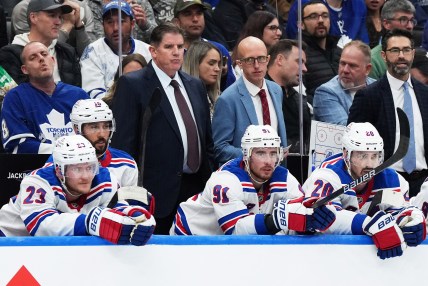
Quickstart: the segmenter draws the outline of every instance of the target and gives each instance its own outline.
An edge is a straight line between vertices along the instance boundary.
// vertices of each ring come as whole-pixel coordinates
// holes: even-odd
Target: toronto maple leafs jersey
[[[101,166],[107,168],[112,175],[116,178],[118,183],[120,187],[129,186],[136,186],[138,181],[138,167],[135,161],[129,154],[124,151],[120,150],[110,147],[109,146],[105,153],[102,157],[98,159]],[[47,160],[45,167],[53,164],[53,156],[51,155]]]
[[[114,77],[117,71],[119,64],[119,56],[110,48],[106,42],[106,38],[103,37],[88,45],[85,49],[80,59],[82,79],[82,88],[89,94],[91,98],[96,98],[100,99],[104,97],[106,93],[113,83]],[[131,38],[131,49],[128,54],[140,53],[148,63],[151,59],[151,55],[148,49],[149,45],[141,41]]]
[[[356,195],[354,190],[350,189],[330,202],[339,210],[336,213],[336,220],[325,233],[348,234],[363,234],[362,228],[364,221],[367,217],[366,213],[369,209],[374,196],[378,191],[399,193],[399,205],[390,206],[385,211],[392,212],[399,211],[403,207],[408,205],[408,192],[409,186],[407,181],[393,169],[387,168],[368,181],[364,189]],[[347,172],[347,168],[341,152],[328,158],[313,172],[303,185],[303,189],[305,193],[305,200],[313,198],[321,198],[326,196],[355,180]]]
[[[25,177],[21,183],[18,195],[10,199],[9,203],[3,206],[0,211],[0,231],[6,236],[78,236],[87,235],[86,230],[85,221],[86,215],[94,208],[100,206],[107,206],[113,196],[117,190],[117,183],[115,178],[110,176],[110,174],[106,168],[100,168],[99,173],[94,178],[92,184],[90,193],[81,196],[76,201],[71,203],[66,201],[66,195],[60,181],[55,174],[55,167],[53,165],[33,171]]]
[[[83,89],[62,82],[58,82],[53,94],[51,96],[33,86],[29,83],[23,83],[8,92],[3,102],[1,118],[2,122],[2,142],[7,153],[32,153],[47,154],[52,152],[54,142],[57,138],[67,135],[74,134],[73,128],[69,116],[73,106],[78,100],[89,98]]]
[[[217,171],[212,174],[203,191],[179,205],[175,219],[169,234],[188,235],[255,234],[267,234],[264,219],[264,214],[271,214],[275,203],[282,199],[290,199],[303,198],[303,193],[300,185],[296,179],[286,168],[278,166],[273,173],[272,178],[263,185],[263,192],[258,192],[254,187],[248,174],[245,170],[242,158],[237,158],[226,163]]]

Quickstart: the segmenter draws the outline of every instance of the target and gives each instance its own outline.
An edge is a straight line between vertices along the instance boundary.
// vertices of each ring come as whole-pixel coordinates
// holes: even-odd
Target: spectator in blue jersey
[[[302,0],[302,7],[309,2],[321,2],[325,4],[328,10],[330,16],[331,28],[328,34],[338,37],[348,38],[351,40],[360,40],[368,44],[369,42],[369,38],[365,22],[366,22],[367,9],[364,0],[340,0],[332,2],[325,0]],[[297,6],[298,1],[295,1],[289,11],[288,22],[286,28],[286,32],[287,38],[293,39],[297,38]],[[304,16],[302,11],[302,18],[307,16]]]
[[[135,25],[135,21],[132,9],[125,1],[121,2],[120,8],[118,1],[111,1],[103,7],[103,24],[105,37],[99,39],[88,45],[80,59],[82,78],[82,88],[89,94],[91,98],[97,98],[102,99],[106,94],[113,83],[115,74],[119,65],[119,48],[121,45],[122,55],[127,55],[137,53],[142,54],[148,63],[151,59],[148,44],[132,38],[132,31]],[[121,11],[122,21],[122,39],[120,44],[119,41],[119,11]]]
[[[346,44],[342,52],[339,64],[339,74],[316,89],[313,101],[314,119],[319,121],[346,126],[348,118],[349,110],[356,92],[361,89],[376,81],[368,76],[371,70],[370,55],[370,49],[368,45],[358,40]]]
[[[224,66],[222,73],[221,86],[221,90],[225,89],[235,82],[236,78],[232,66],[231,58],[227,49],[221,44],[201,37],[205,27],[205,22],[204,11],[207,7],[199,0],[178,0],[174,8],[174,16],[173,23],[175,24],[184,30],[184,45],[185,49],[188,49],[191,43],[195,41],[207,41],[216,46],[220,51],[223,56],[228,57],[227,66]]]
[[[73,128],[69,116],[73,105],[80,99],[85,99],[89,97],[81,88],[60,82],[56,83],[53,76],[55,63],[54,57],[50,55],[47,47],[39,42],[30,42],[24,48],[21,55],[21,60],[23,64],[21,68],[23,73],[27,75],[30,82],[21,84],[7,93],[4,99],[1,118],[2,122],[2,141],[6,152],[11,153],[31,153],[48,154],[52,153],[53,143],[60,137],[66,135],[73,134]]]
[[[143,207],[130,205],[125,201],[121,201],[112,208],[107,207],[117,190],[117,182],[107,169],[99,166],[94,148],[89,141],[80,135],[61,136],[56,142],[53,151],[53,164],[36,170],[23,179],[18,195],[10,200],[0,211],[0,237],[5,236],[77,236],[92,235],[100,237],[116,244],[123,244],[144,245],[153,233],[156,223],[152,215]]]

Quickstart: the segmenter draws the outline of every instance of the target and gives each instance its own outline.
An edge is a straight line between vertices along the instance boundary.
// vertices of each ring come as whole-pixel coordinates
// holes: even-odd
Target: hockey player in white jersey
[[[378,249],[377,255],[383,259],[402,255],[405,246],[416,246],[422,242],[426,236],[424,216],[420,210],[408,204],[408,182],[393,169],[387,168],[365,183],[360,184],[335,199],[330,203],[337,208],[336,221],[324,232],[336,234],[366,234],[372,237]],[[382,163],[383,157],[383,140],[374,126],[369,123],[351,123],[346,128],[342,138],[343,152],[327,158],[310,176],[302,186],[306,196],[304,204],[308,206],[315,201],[330,194],[343,186],[368,173]],[[378,205],[371,206],[373,200],[378,192],[381,192],[376,197]]]
[[[241,144],[243,152],[243,157],[234,159],[226,163],[217,171],[213,173],[202,192],[181,203],[178,209],[170,234],[183,235],[258,234],[274,234],[280,231],[294,231],[310,233],[327,228],[335,220],[334,208],[325,206],[315,209],[306,208],[301,203],[303,195],[300,185],[293,175],[289,173],[287,169],[279,165],[283,156],[283,151],[280,145],[280,139],[275,130],[270,125],[260,126],[250,125],[245,132]]]
[[[54,164],[33,171],[23,179],[18,195],[12,198],[8,204],[4,205],[0,211],[0,236],[72,236],[93,235],[101,237],[113,243],[141,245],[145,244],[153,232],[155,225],[154,217],[145,209],[139,206],[131,206],[125,202],[119,202],[115,208],[111,209],[106,207],[117,190],[117,183],[114,176],[110,177],[110,174],[106,168],[100,167],[93,147],[90,142],[80,135],[71,135],[58,138],[53,151]]]

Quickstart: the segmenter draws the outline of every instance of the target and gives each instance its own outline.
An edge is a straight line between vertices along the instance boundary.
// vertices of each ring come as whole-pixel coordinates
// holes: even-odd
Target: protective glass
[[[262,161],[267,160],[269,160],[277,162],[281,159],[280,150],[281,152],[280,148],[276,148],[276,151],[270,151],[269,149],[263,148],[253,148],[251,151],[251,157],[254,159]]]
[[[87,163],[83,163],[66,165],[65,168],[65,177],[70,178],[92,177],[93,177],[99,173],[99,163],[97,162],[89,162]]]
[[[102,132],[114,132],[115,130],[115,125],[114,121],[108,121],[104,122],[100,122],[88,123],[85,124],[83,130],[82,128],[82,132],[85,136],[86,134],[89,135],[96,134]]]

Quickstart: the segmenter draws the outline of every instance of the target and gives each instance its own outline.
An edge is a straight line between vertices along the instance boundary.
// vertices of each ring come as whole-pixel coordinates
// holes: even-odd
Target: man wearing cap
[[[199,0],[177,0],[174,10],[174,16],[173,23],[175,24],[184,30],[185,39],[184,46],[187,50],[192,42],[201,40],[210,42],[218,48],[221,52],[223,57],[227,57],[227,71],[225,68],[222,73],[221,88],[222,91],[235,82],[236,78],[233,72],[232,63],[228,50],[221,44],[217,42],[204,39],[201,36],[205,28],[204,10],[208,8]]]
[[[65,43],[57,41],[62,23],[62,15],[72,12],[72,7],[68,5],[63,4],[64,0],[31,0],[28,6],[27,12],[27,16],[30,27],[30,32],[16,35],[12,43],[2,48],[0,54],[0,64],[11,76],[18,84],[27,80],[27,76],[21,71],[22,62],[20,56],[24,46],[28,43],[34,41],[40,42],[48,48],[49,52],[55,59],[55,64],[53,76],[56,83],[60,81],[77,86],[81,86],[81,79],[80,68],[75,49],[69,45]]]
[[[91,98],[103,98],[108,90],[112,83],[119,64],[119,46],[121,43],[122,51],[122,55],[127,55],[137,53],[142,54],[148,63],[152,59],[147,44],[131,37],[131,32],[135,25],[134,15],[133,17],[132,9],[127,2],[122,1],[120,8],[118,1],[112,1],[103,7],[103,24],[105,37],[99,39],[89,45],[85,50],[80,60],[82,76],[82,88],[89,94]],[[122,40],[120,44],[118,14],[119,8],[122,12]]]

